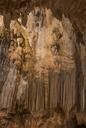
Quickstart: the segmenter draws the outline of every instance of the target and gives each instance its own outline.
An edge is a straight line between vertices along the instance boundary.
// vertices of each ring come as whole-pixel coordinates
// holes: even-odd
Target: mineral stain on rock
[[[76,128],[80,127],[84,128],[86,124],[86,117],[85,113],[86,105],[86,86],[85,88],[86,80],[86,62],[85,29],[83,31],[79,21],[77,24],[77,19],[71,20],[72,15],[68,16],[65,9],[59,10],[60,9],[54,10],[52,8],[53,5],[56,8],[52,0],[49,4],[49,2],[35,1],[35,0],[28,3],[23,0],[20,2],[16,3],[16,0],[15,0],[8,3],[9,6],[7,11],[4,9],[0,16],[0,128]],[[13,10],[9,10],[11,4],[13,6]],[[60,8],[64,6],[60,5],[60,0],[58,4]],[[4,7],[6,5],[2,4],[3,6],[0,5],[0,7]],[[72,1],[69,3],[69,6]]]

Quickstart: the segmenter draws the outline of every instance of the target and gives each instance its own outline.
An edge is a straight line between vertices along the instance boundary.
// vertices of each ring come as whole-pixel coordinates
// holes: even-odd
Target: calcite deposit
[[[81,11],[83,11],[83,20],[78,18],[78,13],[81,14],[78,10],[76,16],[76,9],[73,13],[73,8],[76,4],[71,0],[70,3],[67,3],[67,8],[62,0],[55,3],[51,0],[47,2],[31,0],[26,2],[23,0],[20,3],[14,0],[5,5],[1,0],[0,6],[3,10],[0,16],[0,128],[77,128],[81,124],[83,124],[82,128],[85,127],[86,121],[86,114],[85,116],[86,108],[86,47],[86,37],[84,12],[83,9],[86,10],[84,5],[82,10],[79,0],[79,7],[77,4],[76,8],[80,7]],[[82,4],[85,4],[83,0]],[[73,5],[70,6],[71,2]],[[70,11],[67,13],[68,9]],[[12,5],[12,9],[10,8]]]

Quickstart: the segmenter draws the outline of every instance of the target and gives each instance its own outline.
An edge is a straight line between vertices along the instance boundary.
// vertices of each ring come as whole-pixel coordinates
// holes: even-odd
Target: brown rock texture
[[[28,1],[23,0],[19,1],[13,0],[9,1],[1,0],[0,3],[0,13],[1,11],[0,20],[0,128],[77,128],[79,124],[86,125],[86,114],[85,116],[86,108],[86,47],[86,11],[86,4],[85,0],[75,0],[77,1],[69,0],[71,1],[63,0],[49,0],[51,1],[33,0]]]

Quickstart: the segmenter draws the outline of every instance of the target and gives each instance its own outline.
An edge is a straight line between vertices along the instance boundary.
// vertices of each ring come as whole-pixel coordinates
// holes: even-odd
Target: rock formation
[[[86,61],[86,28],[85,17],[86,2],[83,0],[83,2],[79,1],[75,2],[72,0],[66,4],[62,1],[51,1],[33,0],[29,1],[21,0],[19,3],[15,0],[9,1],[5,1],[6,5],[2,0],[0,2],[0,7],[2,8],[0,18],[0,128],[66,128],[76,128],[80,123],[86,125],[86,114],[85,116],[86,108]],[[78,10],[79,6],[81,8]],[[81,12],[83,13],[81,17]]]

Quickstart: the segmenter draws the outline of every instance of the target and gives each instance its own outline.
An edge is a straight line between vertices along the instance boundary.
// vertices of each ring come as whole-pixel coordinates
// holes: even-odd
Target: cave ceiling
[[[2,15],[4,10],[5,11],[7,12],[8,11],[13,12],[11,11],[15,12],[15,11],[20,9],[22,8],[26,8],[27,12],[31,10],[34,6],[41,6],[39,7],[43,6],[49,8],[51,8],[53,12],[53,13],[57,18],[60,14],[64,13],[67,17],[69,17],[72,23],[77,25],[80,29],[82,32],[86,27],[86,0],[18,0],[20,1],[16,0],[0,0],[0,11]]]

